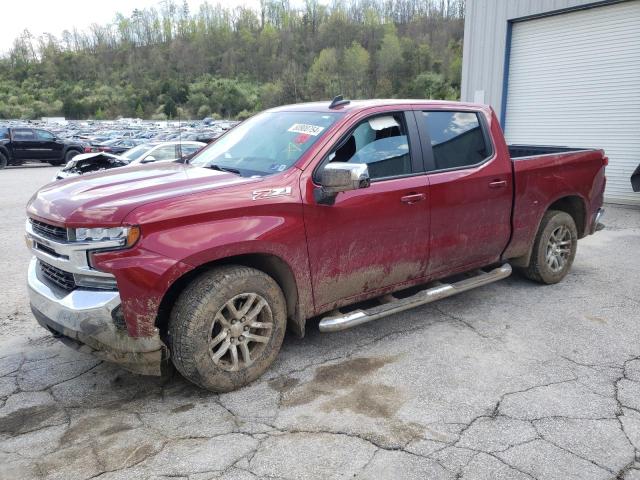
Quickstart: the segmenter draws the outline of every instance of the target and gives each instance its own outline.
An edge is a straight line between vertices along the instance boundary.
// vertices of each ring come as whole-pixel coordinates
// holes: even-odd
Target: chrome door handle
[[[506,187],[507,185],[507,181],[505,180],[495,180],[489,183],[489,185],[490,188],[499,188]]]
[[[422,193],[419,193],[415,194],[411,194],[401,197],[401,202],[407,204],[411,204],[416,203],[425,199],[426,195]]]

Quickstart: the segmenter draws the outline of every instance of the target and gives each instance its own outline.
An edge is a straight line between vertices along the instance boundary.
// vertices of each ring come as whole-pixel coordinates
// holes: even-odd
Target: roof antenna
[[[350,100],[344,100],[343,95],[338,95],[333,98],[333,99],[328,109],[332,109],[337,108],[341,106],[346,105],[350,103]]]

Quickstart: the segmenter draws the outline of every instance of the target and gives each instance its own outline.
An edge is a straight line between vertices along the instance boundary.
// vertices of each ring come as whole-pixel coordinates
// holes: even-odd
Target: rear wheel
[[[180,296],[171,313],[168,334],[173,363],[179,372],[189,380],[202,387],[214,391],[230,391],[245,385],[261,376],[275,359],[280,349],[286,329],[286,309],[284,295],[276,282],[263,272],[252,268],[237,266],[225,266],[207,272],[196,278]]]
[[[4,169],[7,165],[8,163],[7,158],[4,154],[0,152],[0,169]]]
[[[530,279],[547,284],[557,283],[565,277],[571,268],[577,249],[577,229],[573,218],[566,212],[551,210],[544,215],[535,239],[532,253],[529,265],[522,270],[523,274]]]

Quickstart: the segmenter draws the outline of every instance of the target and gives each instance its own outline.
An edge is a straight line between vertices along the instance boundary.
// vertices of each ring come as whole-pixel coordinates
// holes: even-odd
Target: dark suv
[[[26,127],[0,127],[0,169],[10,165],[19,165],[27,161],[36,161],[47,162],[53,165],[61,165],[83,151],[84,146],[79,143],[57,138],[53,133],[43,129]]]

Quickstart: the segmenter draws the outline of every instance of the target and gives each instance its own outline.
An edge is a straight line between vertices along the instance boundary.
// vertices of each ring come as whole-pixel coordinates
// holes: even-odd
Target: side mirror
[[[320,174],[320,188],[316,189],[316,199],[319,203],[332,205],[338,193],[370,187],[370,179],[367,164],[361,164],[342,162],[334,162],[326,165]]]
[[[146,163],[155,162],[156,160],[156,158],[155,157],[150,155],[150,156],[145,157],[141,162],[142,163]]]

